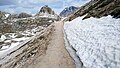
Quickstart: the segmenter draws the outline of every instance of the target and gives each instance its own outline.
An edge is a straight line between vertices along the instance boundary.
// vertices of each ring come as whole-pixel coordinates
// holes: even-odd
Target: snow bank
[[[76,52],[77,54],[80,58],[86,68],[120,68],[120,19],[116,19],[111,17],[112,16],[106,16],[108,17],[103,17],[99,19],[91,17],[91,18],[84,20],[81,19],[84,17],[79,17],[70,22],[65,22],[64,29],[67,35],[67,37],[70,43],[77,52]]]
[[[65,46],[70,55],[73,59],[76,66],[76,68],[82,68],[82,63],[78,56],[77,57],[76,52],[73,47],[71,47],[66,35],[67,34],[63,31],[64,32],[64,36]]]

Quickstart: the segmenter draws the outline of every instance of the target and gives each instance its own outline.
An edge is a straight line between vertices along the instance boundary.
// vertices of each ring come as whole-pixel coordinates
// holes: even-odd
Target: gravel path
[[[48,47],[46,52],[47,53],[42,56],[38,58],[38,62],[34,64],[34,67],[34,68],[75,68],[74,60],[71,58],[69,54],[65,48],[64,44],[64,40],[63,27],[63,22],[59,21],[60,22],[56,22],[55,25],[55,30],[52,36],[52,38],[49,45],[48,46]],[[29,67],[29,68],[33,68],[33,67]]]

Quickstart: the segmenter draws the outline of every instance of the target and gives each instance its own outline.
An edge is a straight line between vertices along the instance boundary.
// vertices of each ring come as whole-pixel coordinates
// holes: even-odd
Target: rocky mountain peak
[[[60,16],[64,17],[68,16],[73,13],[78,9],[78,7],[72,6],[68,7],[66,7],[60,14]]]
[[[43,13],[50,14],[54,15],[55,14],[53,10],[47,5],[44,6],[40,9],[39,14]]]
[[[41,8],[39,12],[39,13],[36,14],[36,16],[40,16],[44,17],[55,18],[56,20],[60,20],[59,14],[58,16],[48,5],[46,5],[42,7]]]

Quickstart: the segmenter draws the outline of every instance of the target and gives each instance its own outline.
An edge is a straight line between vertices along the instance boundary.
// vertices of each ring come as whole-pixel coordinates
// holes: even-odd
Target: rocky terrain
[[[40,9],[39,14],[40,14],[44,12],[44,14],[47,13],[49,14],[43,15],[33,16],[29,14],[25,13],[15,14],[11,14],[4,12],[1,11],[0,14],[1,19],[0,17],[1,20],[0,21],[0,27],[1,25],[0,29],[0,33],[9,33],[13,32],[22,31],[28,29],[30,29],[37,26],[42,26],[46,27],[52,23],[52,22],[60,20],[60,17],[56,15],[55,14],[53,10],[47,6],[44,6]]]
[[[68,7],[66,7],[59,15],[63,17],[65,17],[69,16],[69,15],[74,13],[74,12],[78,10],[78,7],[72,6]]]
[[[10,14],[8,17],[8,19],[13,20],[13,19],[17,19],[18,18],[18,14]]]
[[[32,17],[32,15],[25,13],[15,14],[11,14],[7,12],[4,12],[0,11],[0,19],[2,20],[6,20],[10,19],[10,20],[19,18],[23,18]]]
[[[0,11],[0,20],[7,19],[10,14],[10,13]]]
[[[43,68],[43,67],[46,68],[52,67],[59,68],[75,68],[74,60],[70,57],[68,52],[66,50],[64,46],[64,41],[63,32],[63,22],[58,22],[54,23],[55,19],[51,18],[41,17],[36,17],[34,18],[18,19],[14,21],[10,21],[13,22],[11,26],[13,25],[15,27],[11,30],[15,29],[15,32],[7,32],[1,33],[0,44],[1,44],[0,53],[0,67],[3,68],[38,68],[38,67]],[[58,43],[55,43],[56,42]]]
[[[18,16],[18,18],[23,18],[32,17],[32,15],[25,13],[20,13]]]
[[[55,21],[55,19],[51,18],[45,18],[43,17],[44,18],[40,17],[36,18],[38,17],[34,17],[32,18],[19,19],[7,20],[1,21],[1,22],[0,26],[1,24],[0,31],[2,33],[10,33],[8,32],[12,33],[11,32],[23,31],[27,29],[31,29],[38,26],[42,26],[46,27],[51,24],[51,23]]]
[[[64,46],[64,39],[63,35],[64,35],[62,31],[63,31],[63,21],[55,22],[61,19],[60,18],[57,14],[55,14],[53,10],[47,6],[43,6],[40,10],[40,11],[37,16],[32,16],[28,14],[25,13],[15,14],[14,15],[10,14],[6,17],[4,13],[1,13],[0,32],[0,68],[50,68],[48,67],[55,68],[75,68],[74,60],[72,59],[67,51]]]
[[[40,11],[35,15],[38,16],[54,16],[52,17],[56,16],[54,17],[59,17],[48,5],[44,5],[46,6],[41,7]]]
[[[48,5],[44,5],[46,6],[41,7],[40,11],[34,16],[40,17],[40,16],[44,17],[42,16],[47,17],[53,18],[57,20],[60,20],[60,16],[55,13]]]
[[[52,34],[53,28],[54,26],[52,25],[43,30],[39,32],[35,35],[28,39],[20,42],[20,44],[19,44],[15,47],[13,48],[15,49],[9,50],[10,51],[6,54],[3,55],[5,56],[1,55],[0,56],[1,56],[0,63],[0,67],[3,68],[25,68],[31,64],[35,59],[43,54],[44,54],[47,49],[47,46],[50,40],[51,32]]]
[[[50,7],[46,5],[42,7],[38,13],[34,16],[31,15],[26,13],[14,14],[13,15],[5,12],[0,12],[0,68],[76,68],[85,68],[83,67],[90,68],[119,68],[120,66],[120,57],[119,59],[120,53],[119,47],[120,43],[119,41],[120,39],[119,35],[120,33],[120,4],[120,0],[91,0],[91,1],[87,3],[79,8],[72,6],[64,9],[60,14],[60,16],[55,13]],[[65,17],[65,19],[60,20],[62,19],[60,18]]]
[[[26,13],[14,14],[13,15],[5,12],[0,12],[0,68],[21,68],[25,67],[26,68],[25,64],[30,65],[28,64],[33,62],[32,61],[37,57],[43,54],[45,54],[46,49],[47,51],[47,46],[51,38],[52,32],[53,34],[54,26],[54,21],[59,20],[55,17],[51,15],[54,15],[54,10],[53,12],[51,8],[46,8],[45,10],[46,12],[48,9],[48,14],[50,11],[49,17],[47,16],[33,16]],[[43,7],[40,11],[40,12],[44,11],[44,9]]]
[[[40,9],[39,14],[46,13],[46,14],[50,14],[54,15],[56,13],[49,7],[47,6],[49,5],[46,5],[44,6]]]
[[[90,18],[91,17],[95,17],[99,18],[103,16],[111,15],[116,18],[119,18],[120,16],[120,3],[119,5],[120,1],[120,0],[103,0],[105,1],[101,0],[91,0],[91,1],[84,5],[85,6],[80,7],[80,9],[70,16],[69,16],[68,20],[72,20],[80,16],[87,15],[82,19]]]

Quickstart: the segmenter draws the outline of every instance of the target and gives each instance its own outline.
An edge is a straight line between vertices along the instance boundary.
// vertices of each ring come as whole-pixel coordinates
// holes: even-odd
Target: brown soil
[[[27,68],[75,68],[74,60],[71,58],[69,54],[65,48],[64,44],[64,40],[63,27],[63,22],[59,21],[61,22],[56,22],[55,25],[55,30],[52,36],[52,38],[49,44],[47,49],[46,54],[43,55],[37,58],[33,63],[34,64],[29,65],[29,67]]]

